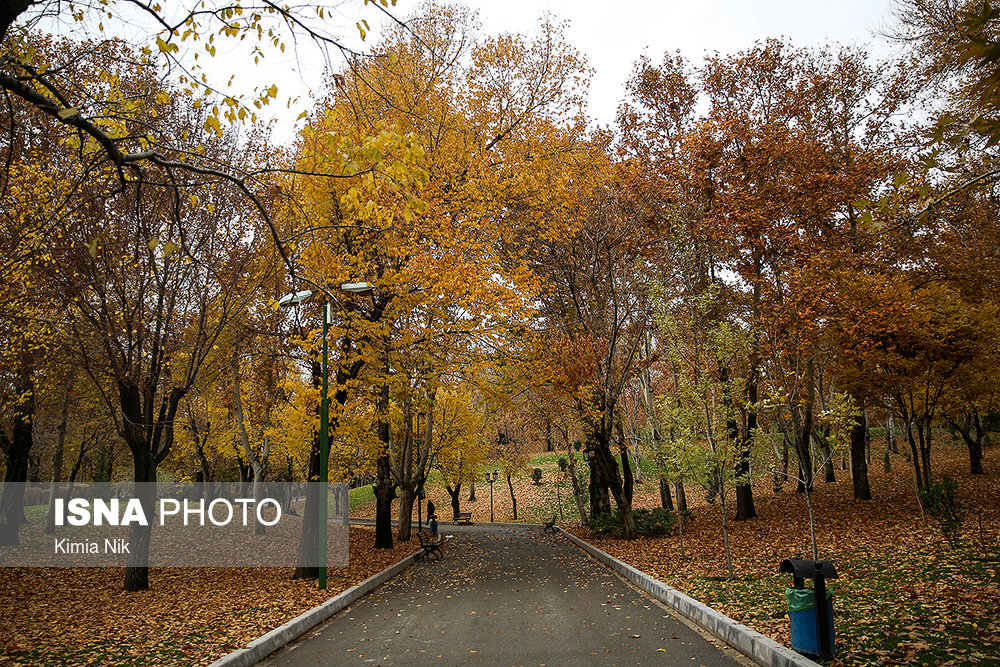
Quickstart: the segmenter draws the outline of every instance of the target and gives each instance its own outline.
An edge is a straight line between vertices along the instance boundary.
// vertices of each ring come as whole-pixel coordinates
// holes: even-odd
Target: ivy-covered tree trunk
[[[574,497],[577,506],[578,514],[583,525],[588,525],[589,521],[586,509],[586,503],[583,491],[581,488],[576,472],[575,457],[567,437],[566,446],[568,462],[568,470],[570,475]]]
[[[631,503],[626,497],[623,481],[618,468],[618,463],[610,448],[610,422],[605,418],[599,424],[595,424],[591,434],[594,446],[594,460],[591,467],[599,470],[604,485],[605,493],[609,491],[617,506],[621,516],[623,537],[627,539],[634,539],[637,533]],[[611,508],[609,502],[605,511],[610,512]]]
[[[596,460],[588,461],[589,465],[590,475],[588,486],[591,518],[592,517],[611,512],[611,501],[607,482],[605,480],[601,467],[597,465]]]

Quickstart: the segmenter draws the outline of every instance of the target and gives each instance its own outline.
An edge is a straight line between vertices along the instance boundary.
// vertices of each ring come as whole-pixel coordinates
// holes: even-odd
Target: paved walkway
[[[559,535],[543,534],[541,529],[506,529],[477,526],[456,528],[442,525],[443,533],[455,535],[444,547],[444,560],[418,562],[391,581],[271,657],[262,665],[419,665],[433,663],[444,665],[658,665],[731,666],[739,663],[700,633],[684,624],[651,599],[632,588]]]

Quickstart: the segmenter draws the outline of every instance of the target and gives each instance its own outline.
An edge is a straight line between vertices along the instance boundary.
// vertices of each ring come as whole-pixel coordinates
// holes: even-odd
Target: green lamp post
[[[323,325],[322,330],[322,347],[320,417],[320,440],[319,483],[322,489],[322,497],[319,508],[318,545],[319,552],[318,585],[319,590],[326,590],[327,567],[328,480],[329,476],[329,432],[328,357],[328,336],[330,320],[330,304],[326,290],[304,290],[284,295],[278,302],[278,307],[294,307],[318,293],[322,298]],[[353,295],[365,295],[373,293],[373,287],[366,282],[344,283],[339,287],[340,291]]]

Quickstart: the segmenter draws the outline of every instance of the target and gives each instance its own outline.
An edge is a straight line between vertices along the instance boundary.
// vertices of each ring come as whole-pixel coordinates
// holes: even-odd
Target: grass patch
[[[354,510],[366,504],[375,500],[374,490],[371,485],[366,484],[349,490],[349,510]]]

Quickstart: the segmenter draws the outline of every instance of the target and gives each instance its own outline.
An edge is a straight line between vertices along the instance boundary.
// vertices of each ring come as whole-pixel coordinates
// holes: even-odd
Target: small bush
[[[565,456],[558,459],[558,465],[560,470],[565,473],[568,469],[568,461]]]
[[[642,535],[653,536],[671,534],[674,530],[676,518],[674,513],[664,508],[656,508],[650,509],[640,508],[633,511],[638,533]]]
[[[620,513],[616,508],[610,512],[595,515],[590,518],[589,527],[594,534],[603,536],[615,533],[620,533],[621,521]]]
[[[633,509],[633,517],[636,524],[637,534],[645,536],[655,536],[672,534],[676,527],[676,515],[669,510],[662,508],[647,509],[643,508]],[[622,524],[620,511],[616,508],[609,513],[604,513],[590,518],[590,528],[593,533],[600,536],[611,535],[621,536],[621,530]]]
[[[536,467],[532,470],[531,477],[534,484],[539,485],[542,479],[542,470]]]
[[[943,475],[941,479],[933,483],[927,488],[920,489],[920,497],[924,508],[938,524],[945,538],[952,547],[956,547],[960,544],[962,526],[964,518],[961,504],[956,497],[958,483],[947,475]]]

